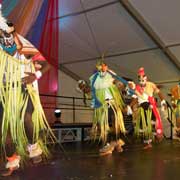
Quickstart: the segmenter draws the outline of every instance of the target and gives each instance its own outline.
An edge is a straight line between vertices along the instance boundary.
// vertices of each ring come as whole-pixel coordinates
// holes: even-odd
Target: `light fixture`
[[[56,118],[60,118],[61,116],[61,110],[57,108],[57,109],[54,110],[54,114]]]

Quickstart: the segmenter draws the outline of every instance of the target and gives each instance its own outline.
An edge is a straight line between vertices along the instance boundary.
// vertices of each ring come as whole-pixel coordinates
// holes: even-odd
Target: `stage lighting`
[[[55,109],[54,114],[56,118],[60,118],[61,116],[61,110],[59,109]]]

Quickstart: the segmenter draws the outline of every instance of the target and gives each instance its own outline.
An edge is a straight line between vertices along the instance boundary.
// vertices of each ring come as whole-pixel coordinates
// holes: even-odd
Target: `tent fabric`
[[[144,67],[149,79],[156,83],[173,85],[173,83],[177,83],[180,77],[180,72],[178,66],[175,65],[158,46],[155,42],[134,19],[132,15],[123,7],[119,0],[103,0],[99,1],[95,0],[60,0],[61,4],[60,9],[60,15],[59,19],[60,23],[60,34],[61,38],[60,45],[60,60],[59,64],[78,76],[83,79],[88,81],[88,77],[92,74],[95,68],[96,61],[105,53],[105,62],[118,74],[132,79],[137,81],[137,70],[142,66]],[[180,63],[180,23],[176,20],[180,15],[179,8],[180,4],[179,0],[170,1],[166,0],[154,0],[150,1],[138,0],[129,0],[126,2],[133,6],[145,21],[158,36],[165,45],[167,49],[171,51]]]
[[[12,10],[8,16],[8,20],[9,19],[15,24],[17,32],[21,33],[22,36],[26,36],[27,34],[27,33],[34,23],[37,18],[37,17],[40,12],[40,11],[43,1],[31,0],[32,1],[26,0],[22,0],[24,1],[19,1],[15,7]]]

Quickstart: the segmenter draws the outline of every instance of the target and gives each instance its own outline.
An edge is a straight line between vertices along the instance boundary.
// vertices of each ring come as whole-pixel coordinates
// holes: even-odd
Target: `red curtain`
[[[43,30],[40,43],[40,47],[39,49],[46,58],[47,60],[52,66],[51,70],[44,75],[40,80],[39,82],[39,86],[40,94],[46,94],[57,95],[58,87],[58,61],[59,53],[58,55],[59,45],[59,23],[57,17],[59,16],[58,9],[58,0],[49,0],[48,3],[48,10],[46,15],[46,19]],[[48,120],[52,122],[54,118],[54,109],[56,106],[56,98],[42,96],[41,99],[42,103],[45,109],[46,115],[48,118]],[[47,110],[45,107],[48,107]]]

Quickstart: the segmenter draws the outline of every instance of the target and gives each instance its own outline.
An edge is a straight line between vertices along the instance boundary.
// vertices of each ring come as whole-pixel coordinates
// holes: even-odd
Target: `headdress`
[[[0,0],[0,29],[3,29],[1,30],[6,31],[8,27],[7,22],[7,20],[3,17],[2,13],[1,9],[2,11],[2,0]]]
[[[144,67],[140,67],[138,71],[138,76],[145,76]]]

